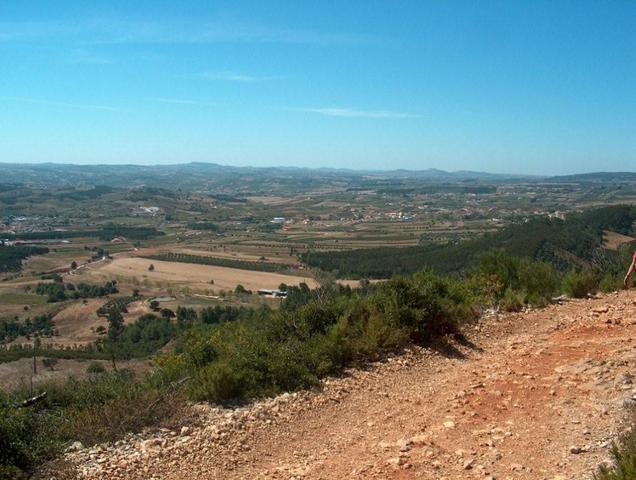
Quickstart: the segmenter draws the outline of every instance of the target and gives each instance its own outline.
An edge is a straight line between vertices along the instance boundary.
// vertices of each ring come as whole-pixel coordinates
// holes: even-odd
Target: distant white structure
[[[276,298],[283,298],[287,296],[287,292],[285,291],[280,290],[276,289],[259,289],[257,292],[259,296],[264,296]]]
[[[132,209],[132,214],[135,215],[146,215],[155,216],[160,213],[164,210],[160,207],[154,206],[145,207],[147,206],[140,206]]]

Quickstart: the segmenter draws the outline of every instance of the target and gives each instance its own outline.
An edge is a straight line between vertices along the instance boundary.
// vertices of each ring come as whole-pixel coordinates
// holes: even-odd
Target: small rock
[[[427,440],[427,436],[422,434],[418,435],[415,435],[409,439],[409,443],[415,445],[421,445],[425,444]]]
[[[79,441],[75,441],[68,447],[66,451],[68,452],[72,452],[80,450],[84,448],[83,444]]]

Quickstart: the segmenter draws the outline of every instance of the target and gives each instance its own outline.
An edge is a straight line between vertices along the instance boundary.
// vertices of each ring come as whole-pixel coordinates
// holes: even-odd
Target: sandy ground
[[[598,463],[609,460],[608,446],[625,427],[625,408],[636,394],[632,374],[636,366],[636,291],[630,291],[593,300],[574,301],[531,312],[488,317],[474,327],[467,328],[467,340],[429,348],[416,348],[364,370],[350,370],[341,378],[324,380],[321,391],[287,394],[235,409],[200,406],[201,420],[177,432],[150,432],[114,445],[72,453],[66,457],[77,465],[76,478],[191,480],[232,479],[391,479],[462,480],[466,479],[589,480]]]
[[[83,275],[89,274],[94,277],[102,277],[106,280],[118,276],[131,278],[135,277],[141,281],[147,279],[153,282],[164,282],[176,286],[186,286],[191,289],[204,291],[211,290],[234,290],[237,284],[242,284],[246,289],[255,291],[262,288],[275,289],[282,283],[289,285],[297,285],[303,281],[313,288],[317,285],[315,280],[309,277],[304,277],[215,266],[160,261],[134,257],[119,257],[112,260],[86,269]],[[151,263],[155,267],[153,272],[147,270]],[[212,279],[214,284],[209,284]]]
[[[63,345],[86,344],[90,343],[96,340],[98,336],[94,330],[99,326],[107,327],[107,322],[105,318],[97,316],[96,312],[108,299],[88,299],[85,304],[81,301],[76,302],[60,312],[53,317],[53,321],[59,334],[49,339],[43,339],[43,344],[52,343]]]
[[[152,312],[145,300],[140,300],[131,303],[127,305],[127,313],[123,313],[124,321],[124,325],[135,321],[141,316],[148,313],[155,313],[157,312]]]

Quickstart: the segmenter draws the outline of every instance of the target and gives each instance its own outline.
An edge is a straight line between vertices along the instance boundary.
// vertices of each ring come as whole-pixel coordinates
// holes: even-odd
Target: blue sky
[[[632,1],[514,1],[391,1],[160,1],[0,1],[0,162],[134,163],[153,164],[202,161],[236,165],[283,165],[386,169],[465,169],[513,173],[553,174],[605,170],[636,170],[636,3]]]

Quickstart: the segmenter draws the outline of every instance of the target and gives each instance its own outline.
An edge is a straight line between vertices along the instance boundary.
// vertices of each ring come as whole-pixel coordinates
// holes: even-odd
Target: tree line
[[[102,286],[83,283],[78,284],[57,282],[49,283],[39,282],[36,286],[35,293],[39,295],[43,295],[47,296],[47,301],[51,303],[63,301],[70,299],[91,298],[95,298],[117,293],[116,281],[108,281]]]
[[[308,265],[343,277],[364,278],[388,278],[395,273],[408,274],[429,266],[441,274],[456,274],[464,272],[475,266],[481,253],[494,249],[501,249],[512,255],[546,261],[563,273],[573,269],[580,271],[583,267],[616,271],[619,267],[620,254],[603,249],[603,230],[609,230],[624,234],[634,233],[633,225],[636,220],[636,207],[619,205],[570,214],[565,220],[538,218],[506,227],[497,232],[474,239],[457,243],[437,244],[427,244],[411,247],[386,247],[346,251],[320,252],[311,251],[301,254],[301,260]]]
[[[12,246],[0,245],[0,272],[11,272],[20,271],[22,267],[22,261],[32,255],[40,255],[48,253],[49,249],[45,247],[33,246]]]
[[[261,271],[270,272],[279,272],[288,269],[288,265],[273,263],[237,260],[233,259],[208,256],[202,256],[180,253],[168,252],[143,257],[150,259],[164,261],[197,264],[210,265],[234,268],[240,269]]]

